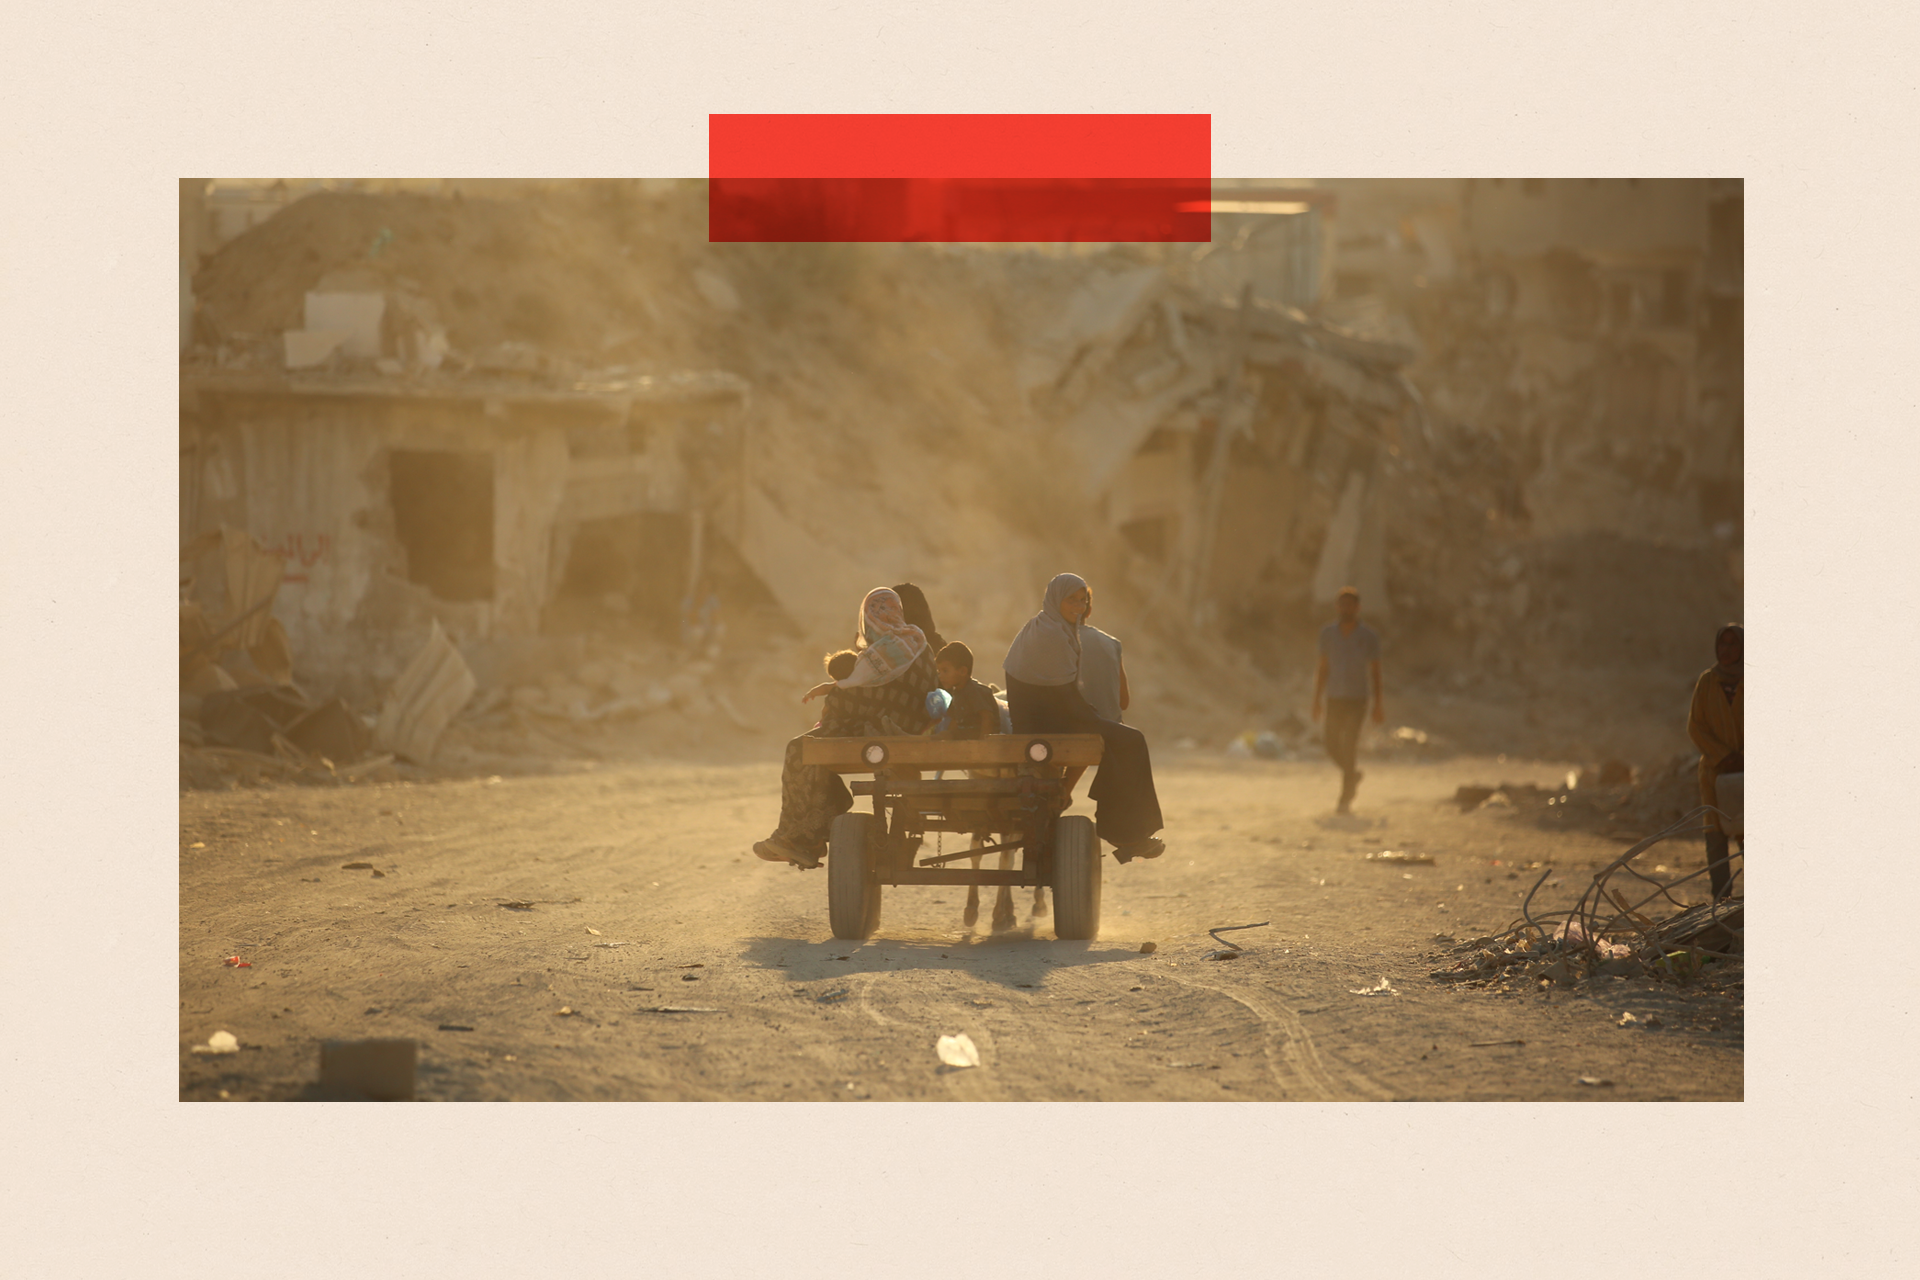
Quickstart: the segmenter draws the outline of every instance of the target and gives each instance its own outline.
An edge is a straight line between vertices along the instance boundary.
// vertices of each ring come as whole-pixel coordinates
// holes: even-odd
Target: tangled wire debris
[[[1743,897],[1691,906],[1674,897],[1673,889],[1707,874],[1705,866],[1668,884],[1649,877],[1630,865],[1637,856],[1664,840],[1695,829],[1710,807],[1700,805],[1669,826],[1636,843],[1596,873],[1571,909],[1534,913],[1533,898],[1554,869],[1546,868],[1522,902],[1521,917],[1501,932],[1469,940],[1452,949],[1461,958],[1429,975],[1439,981],[1475,983],[1515,976],[1569,985],[1597,975],[1644,976],[1683,981],[1695,976],[1708,962],[1741,957],[1744,946]],[[1662,900],[1679,911],[1660,920],[1645,913]],[[1630,902],[1630,894],[1643,885],[1654,891]],[[1617,876],[1627,883],[1627,893],[1613,885]]]

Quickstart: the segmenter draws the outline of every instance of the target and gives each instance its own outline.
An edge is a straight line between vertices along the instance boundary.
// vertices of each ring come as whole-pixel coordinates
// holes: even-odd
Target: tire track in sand
[[[1285,1092],[1288,1084],[1276,1060],[1275,1039],[1282,1034],[1286,1038],[1281,1053],[1292,1075],[1315,1101],[1389,1101],[1393,1095],[1364,1073],[1347,1066],[1330,1067],[1298,1013],[1287,1005],[1252,994],[1241,994],[1222,986],[1163,971],[1161,976],[1187,989],[1208,991],[1239,1003],[1259,1020],[1265,1032],[1263,1046],[1269,1070],[1276,1084]]]

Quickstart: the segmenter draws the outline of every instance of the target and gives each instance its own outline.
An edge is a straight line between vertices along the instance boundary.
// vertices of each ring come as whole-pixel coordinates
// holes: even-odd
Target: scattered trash
[[[1034,984],[1030,983],[1017,983],[1016,986],[1022,989],[1033,989]]]
[[[558,1012],[558,1016],[574,1016],[575,1012],[570,1006],[563,1006]]]
[[[1532,976],[1543,982],[1549,981],[1563,985],[1571,985],[1577,981],[1577,975],[1567,956],[1562,956],[1532,972]]]
[[[1527,1042],[1522,1039],[1508,1039],[1506,1040],[1495,1040],[1469,1043],[1468,1047],[1522,1046]]]
[[[437,1029],[441,1031],[456,1032],[473,1032],[474,1026],[456,1024],[439,1024]]]
[[[1412,865],[1435,865],[1435,857],[1427,854],[1416,854],[1392,850],[1384,850],[1366,855],[1366,861]]]
[[[1153,941],[1144,941],[1138,949],[1139,954],[1154,954],[1157,950],[1157,943]]]
[[[1387,995],[1394,995],[1399,994],[1392,986],[1387,978],[1383,975],[1376,984],[1367,988],[1349,990],[1353,994],[1364,996]]]
[[[222,1030],[212,1034],[206,1044],[193,1046],[190,1051],[197,1054],[225,1054],[239,1052],[239,1044],[236,1038],[229,1032]]]
[[[362,861],[357,861],[341,865],[341,869],[346,870],[374,870],[373,863]]]
[[[535,907],[535,903],[531,901],[518,900],[503,902],[497,905],[504,909],[523,911],[532,911]]]
[[[691,969],[705,967],[704,963],[700,962],[694,962],[692,963],[674,966],[682,969]]]
[[[595,936],[602,936],[600,931],[589,926],[587,926],[585,931],[589,934]]]
[[[844,1001],[850,996],[851,992],[849,988],[840,988],[820,995],[817,999],[817,1003],[836,1003]]]
[[[228,967],[243,968],[252,967],[251,962],[245,961],[238,956],[234,955],[227,958],[222,963]]]
[[[1630,1011],[1622,1012],[1621,1017],[1616,1021],[1616,1025],[1623,1027],[1634,1025],[1640,1023],[1640,1019]]]
[[[985,998],[977,998],[969,1002],[973,1005],[981,1007],[993,1007],[993,1001]],[[1140,988],[1134,988],[1135,991]]]
[[[207,847],[206,842],[195,842],[189,845],[189,849],[202,849]]]
[[[593,947],[603,949],[613,949],[633,945],[631,942],[623,941],[616,941],[614,942],[603,942],[591,944]]]
[[[690,973],[681,975],[681,981],[698,981],[700,976]]]
[[[1207,952],[1202,956],[1202,960],[1213,961],[1221,961],[1236,960],[1245,953],[1237,948],[1232,950],[1216,950]]]
[[[956,1036],[941,1036],[936,1043],[936,1051],[942,1063],[955,1068],[971,1068],[980,1066],[980,1055],[970,1037],[963,1033]]]
[[[668,1005],[641,1007],[636,1012],[667,1014],[714,1014],[725,1012],[722,1008]]]
[[[1694,975],[1704,962],[1705,958],[1701,952],[1690,949],[1684,949],[1663,953],[1654,964],[1664,973],[1683,980]]]
[[[1129,992],[1138,992],[1145,989],[1141,986],[1136,985],[1129,988]]]
[[[1615,1083],[1610,1079],[1588,1075],[1583,1075],[1578,1078],[1578,1083],[1584,1086],[1595,1087],[1612,1087]]]
[[[1244,949],[1234,942],[1220,937],[1220,933],[1263,927],[1267,927],[1271,922],[1258,922],[1258,923],[1236,926],[1224,926],[1208,929],[1209,934],[1225,948],[1225,953],[1219,952],[1211,953],[1205,958],[1212,959],[1223,959],[1232,958],[1232,953],[1241,953]]]

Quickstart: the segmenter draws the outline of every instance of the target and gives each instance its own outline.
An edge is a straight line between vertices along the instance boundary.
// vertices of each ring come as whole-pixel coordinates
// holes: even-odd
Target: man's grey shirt
[[[1377,633],[1363,623],[1357,623],[1351,635],[1343,635],[1337,622],[1322,627],[1319,639],[1319,653],[1328,660],[1327,697],[1366,700],[1370,697],[1369,664],[1380,660],[1380,642]]]
[[[1080,633],[1082,648],[1079,681],[1080,690],[1088,703],[1100,716],[1117,722],[1121,721],[1120,692],[1121,641],[1087,624],[1081,624]]]

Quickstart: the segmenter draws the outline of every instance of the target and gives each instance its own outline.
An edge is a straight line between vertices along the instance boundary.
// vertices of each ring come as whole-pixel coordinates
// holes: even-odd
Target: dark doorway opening
[[[1134,550],[1141,555],[1153,561],[1164,561],[1169,551],[1169,521],[1164,515],[1130,521],[1120,526],[1120,532]]]
[[[390,493],[396,534],[406,553],[409,580],[424,587],[443,600],[459,602],[490,600],[494,593],[494,467],[492,455],[486,452],[393,450],[389,455]]]
[[[676,513],[647,512],[582,522],[574,538],[560,591],[592,599],[611,591],[625,595],[634,616],[665,636],[674,634],[687,579],[690,538],[686,516]]]

